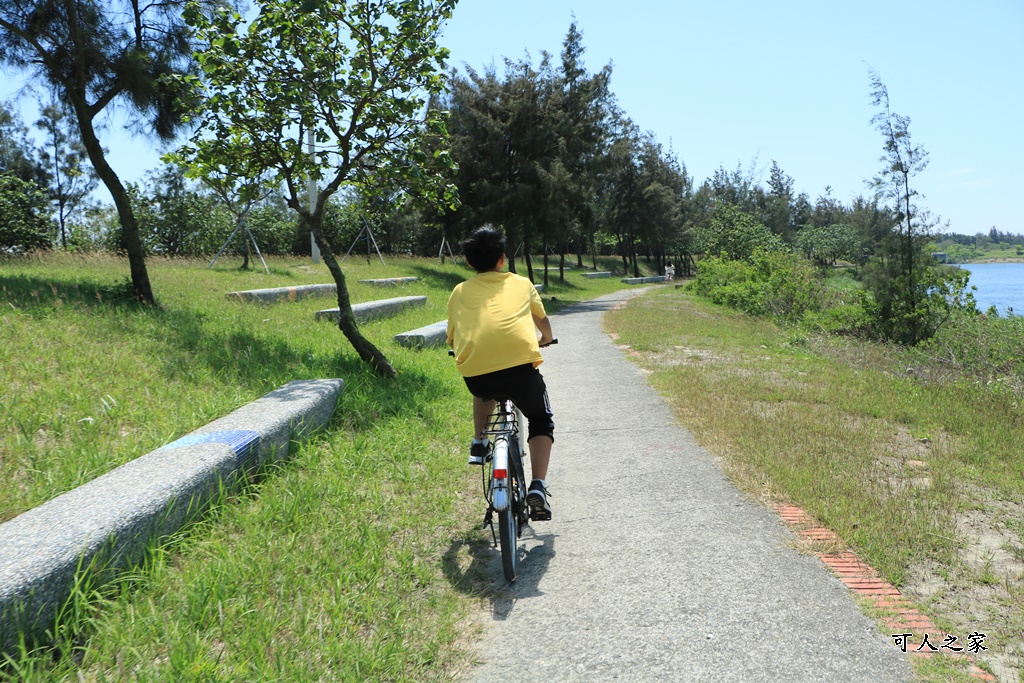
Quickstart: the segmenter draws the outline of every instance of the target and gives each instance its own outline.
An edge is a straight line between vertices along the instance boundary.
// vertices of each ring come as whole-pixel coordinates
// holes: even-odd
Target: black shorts
[[[526,364],[486,374],[464,378],[467,387],[474,396],[483,400],[499,400],[510,399],[528,420],[528,440],[538,436],[546,436],[554,440],[554,428],[553,415],[542,375],[532,364]]]

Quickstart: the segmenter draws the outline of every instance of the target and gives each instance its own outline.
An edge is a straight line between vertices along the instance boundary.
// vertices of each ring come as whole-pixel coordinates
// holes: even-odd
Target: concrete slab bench
[[[361,323],[376,319],[393,316],[410,307],[426,305],[427,296],[411,296],[387,299],[361,303],[352,305],[353,314],[357,322]],[[339,317],[339,307],[317,311],[314,317],[318,320],[330,320],[337,323]]]
[[[661,275],[663,276],[653,276],[634,278],[622,278],[621,282],[628,284],[639,284],[663,282],[667,281],[667,276]]]
[[[600,272],[590,272],[582,273],[582,277],[590,279],[611,278],[611,271],[602,271]]]
[[[421,348],[436,346],[443,346],[446,340],[447,332],[447,320],[443,320],[436,323],[429,325],[407,332],[399,334],[394,337],[395,341],[400,345],[404,347]]]
[[[359,283],[369,284],[377,286],[395,286],[418,281],[419,277],[400,277],[396,278],[392,278],[370,279],[358,280]]]
[[[78,571],[88,572],[99,581],[111,579],[119,571],[143,561],[148,544],[172,534],[204,510],[223,484],[230,486],[265,463],[285,459],[289,454],[289,444],[322,427],[331,418],[343,387],[342,379],[295,380],[218,420],[1,524],[0,529],[0,652],[11,652],[16,645],[19,629],[30,635],[42,635],[53,625],[57,612],[71,594]]]
[[[315,284],[290,287],[259,289],[227,293],[227,298],[258,303],[275,303],[283,300],[294,301],[309,297],[336,296],[337,289],[335,284]]]

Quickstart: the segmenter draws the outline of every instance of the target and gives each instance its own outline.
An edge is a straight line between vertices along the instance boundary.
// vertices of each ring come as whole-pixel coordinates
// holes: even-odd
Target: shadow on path
[[[453,539],[442,557],[442,571],[452,586],[461,593],[488,601],[492,620],[503,621],[509,617],[520,600],[543,595],[539,585],[556,553],[554,549],[556,534],[540,534],[531,526],[526,529],[519,545],[519,575],[514,583],[504,580],[500,549],[493,544],[490,529],[479,534],[471,530],[465,537]],[[462,568],[459,556],[466,551],[469,556],[469,564]]]

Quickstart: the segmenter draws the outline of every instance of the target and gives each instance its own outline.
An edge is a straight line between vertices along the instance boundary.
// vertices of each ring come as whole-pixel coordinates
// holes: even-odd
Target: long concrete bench
[[[400,345],[406,347],[421,348],[444,345],[447,334],[447,320],[443,320],[436,323],[429,325],[407,332],[399,334],[394,337],[395,341]]]
[[[602,271],[600,272],[590,272],[582,273],[582,277],[590,279],[611,278],[611,271]]]
[[[293,301],[309,297],[335,296],[337,292],[336,284],[315,284],[290,287],[259,289],[234,292],[229,292],[226,296],[230,299],[261,303],[274,303],[282,300]]]
[[[667,281],[667,276],[661,275],[663,276],[653,276],[634,278],[622,278],[621,282],[628,284],[639,284],[663,282]]]
[[[369,284],[377,286],[395,286],[418,281],[419,277],[399,277],[395,278],[367,279],[357,281],[360,283]]]
[[[289,442],[304,438],[327,423],[334,411],[343,386],[342,379],[294,381],[185,436],[55,498],[0,525],[0,652],[10,652],[17,642],[19,630],[30,636],[40,636],[53,626],[58,611],[72,593],[77,575],[85,574],[100,582],[143,560],[148,545],[173,533],[204,510],[225,483],[230,486],[265,463],[282,460],[289,455]]]
[[[357,322],[361,323],[376,319],[393,316],[410,307],[426,305],[427,296],[410,296],[366,302],[352,305],[353,314]],[[339,317],[339,307],[317,311],[314,317],[318,320],[330,320],[337,323]]]

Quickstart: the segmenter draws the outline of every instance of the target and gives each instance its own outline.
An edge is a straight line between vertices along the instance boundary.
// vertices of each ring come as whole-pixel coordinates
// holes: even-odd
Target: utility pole
[[[308,182],[309,210],[311,214],[316,210],[317,196],[317,188],[315,179],[311,170]],[[312,231],[310,234],[312,264],[319,264],[321,259],[320,255],[320,251]],[[313,128],[311,125],[307,132],[308,149],[311,159],[314,157],[314,135]]]

